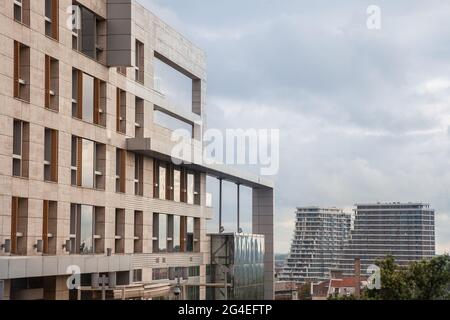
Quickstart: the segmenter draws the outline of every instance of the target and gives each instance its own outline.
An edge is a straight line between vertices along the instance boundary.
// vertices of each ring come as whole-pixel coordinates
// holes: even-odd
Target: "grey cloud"
[[[179,29],[208,53],[208,125],[219,128],[236,127],[268,127],[281,129],[281,166],[279,174],[275,177],[277,214],[277,250],[287,252],[291,233],[287,228],[292,220],[296,206],[317,204],[324,205],[349,206],[359,201],[430,201],[439,214],[450,214],[450,116],[450,88],[435,88],[437,79],[450,82],[450,22],[448,18],[450,3],[438,0],[426,1],[376,1],[382,10],[382,31],[366,30],[366,8],[373,2],[356,0],[339,1],[285,1],[251,0],[244,1],[168,0],[143,1]],[[437,237],[441,247],[450,246],[449,220],[438,220]],[[233,193],[231,188],[227,193],[227,223],[231,223],[234,210]]]

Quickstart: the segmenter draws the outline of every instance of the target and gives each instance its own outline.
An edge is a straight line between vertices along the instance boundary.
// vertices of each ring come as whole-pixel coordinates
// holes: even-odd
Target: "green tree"
[[[448,299],[450,298],[449,294],[450,282],[450,258],[447,254],[446,255],[438,256],[430,260],[426,260],[414,263],[409,267],[408,277],[407,278],[412,287],[412,295],[414,299],[425,300]]]
[[[394,258],[390,256],[383,260],[375,262],[381,268],[381,289],[363,290],[362,299],[393,300],[413,300],[450,299],[450,258],[447,254],[430,259],[412,263],[408,266],[400,266],[396,264]]]

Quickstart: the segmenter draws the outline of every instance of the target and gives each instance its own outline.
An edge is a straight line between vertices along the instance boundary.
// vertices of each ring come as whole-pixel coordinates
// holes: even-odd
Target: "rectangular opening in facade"
[[[43,200],[43,226],[42,230],[43,250],[43,254],[48,255],[56,255],[57,251],[57,202],[53,201]]]
[[[184,168],[179,168],[170,163],[161,161],[154,159],[154,182],[154,198],[165,200],[169,200],[178,202],[182,202],[194,205],[201,205],[201,200],[200,180],[201,176],[200,173],[187,170]]]
[[[116,151],[116,192],[121,193],[125,193],[126,189],[126,150],[121,149],[117,148]]]
[[[116,90],[116,131],[123,134],[126,134],[126,122],[127,96],[126,91],[122,90],[118,87]]]
[[[135,137],[138,138],[143,138],[144,136],[144,100],[136,96],[135,101]]]
[[[143,212],[141,211],[135,211],[134,214],[134,253],[143,253],[143,235],[144,237],[143,228]]]
[[[135,176],[134,181],[135,195],[142,196],[144,195],[144,189],[143,191],[144,181],[144,157],[141,155],[135,154]]]
[[[185,112],[190,112],[201,115],[201,80],[191,74],[166,58],[156,52],[153,59],[154,73],[154,90],[163,95],[167,100],[169,104]]]
[[[52,182],[58,182],[58,131],[53,129],[45,128],[44,153],[44,180]]]
[[[106,149],[106,145],[94,142],[89,140],[74,136],[72,136],[71,157],[71,185],[87,188],[93,188],[101,190],[105,190]]]
[[[88,205],[75,204],[71,204],[70,221],[70,237],[71,243],[70,250],[72,254],[83,254],[104,253],[105,214],[105,208],[101,207],[96,207]]]
[[[11,254],[16,255],[27,255],[27,246],[28,224],[28,199],[24,198],[16,197],[12,197],[11,216]]]
[[[58,18],[59,6],[59,0],[45,0],[45,34],[49,37],[54,38],[52,39],[58,40],[59,36],[58,28],[59,20],[58,22],[59,16]]]
[[[117,254],[124,254],[125,252],[125,210],[123,209],[116,209],[115,212],[115,251],[113,251]]]
[[[50,110],[57,111],[59,110],[59,61],[47,55],[45,57],[45,107]]]
[[[136,40],[135,47],[135,81],[144,84],[144,80],[145,70],[144,65],[145,67],[144,50],[144,44],[138,40]]]
[[[72,74],[72,117],[104,127],[106,126],[107,86],[105,82],[89,75],[77,69],[73,69]]]
[[[13,167],[13,176],[27,178],[29,177],[29,156],[30,134],[29,123],[20,120],[14,119],[13,124]]]
[[[78,6],[78,10],[75,10],[75,16],[74,20],[75,22],[72,29],[72,48],[101,63],[106,64],[106,20],[96,14],[85,7],[75,2],[73,3]]]
[[[14,16],[14,20],[25,25],[29,27],[30,25],[30,0],[13,0],[14,6],[13,4]]]
[[[28,102],[30,101],[30,48],[27,46],[16,41],[14,41],[14,97],[22,100]]]

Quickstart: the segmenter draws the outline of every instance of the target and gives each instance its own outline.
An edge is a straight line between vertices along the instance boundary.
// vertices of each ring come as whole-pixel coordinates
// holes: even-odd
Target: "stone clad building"
[[[206,192],[206,175],[253,188],[253,233],[264,236],[264,298],[273,299],[273,185],[258,176],[238,174],[224,166],[209,166],[199,162],[177,165],[171,161],[171,151],[176,142],[171,140],[173,131],[182,127],[189,134],[188,145],[194,152],[202,152],[202,133],[205,129],[206,67],[204,52],[134,0],[1,0],[0,5],[0,204],[0,299],[100,299],[103,280],[107,278],[107,298],[170,298],[177,279],[182,278],[184,299],[206,299],[206,270],[210,260],[206,222],[214,216]],[[66,280],[75,267],[81,274],[81,286],[69,291]]]

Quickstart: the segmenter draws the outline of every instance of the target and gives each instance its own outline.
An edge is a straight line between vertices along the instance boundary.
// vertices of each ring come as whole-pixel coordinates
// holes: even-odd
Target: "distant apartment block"
[[[314,283],[325,280],[330,279],[330,270],[336,267],[339,255],[350,232],[351,215],[336,208],[303,207],[297,208],[295,229],[290,251],[283,268],[279,276],[280,281],[293,281],[299,283]]]
[[[175,129],[184,128],[189,135],[186,143],[190,149],[201,154],[203,150],[202,132],[205,128],[206,74],[205,53],[134,0],[3,0],[0,6],[0,299],[102,299],[102,288],[106,287],[106,299],[173,299],[173,288],[181,278],[182,299],[206,299],[207,268],[211,261],[207,221],[213,218],[213,210],[206,192],[207,175],[253,189],[252,230],[258,240],[257,257],[247,259],[245,266],[258,262],[257,277],[246,270],[241,287],[252,287],[251,279],[257,279],[258,298],[273,299],[273,184],[261,177],[238,173],[223,166],[209,166],[198,161],[174,164],[171,152],[176,143],[171,138]],[[66,281],[75,267],[81,274],[81,286],[68,287]]]
[[[391,254],[399,265],[406,265],[412,262],[432,258],[435,254],[435,213],[429,204],[419,203],[378,203],[376,204],[356,204],[354,225],[350,239],[346,244],[340,257],[338,270],[345,275],[353,275],[354,261],[358,257],[361,261],[361,273],[365,275],[369,265],[374,264],[377,259],[382,259]]]

